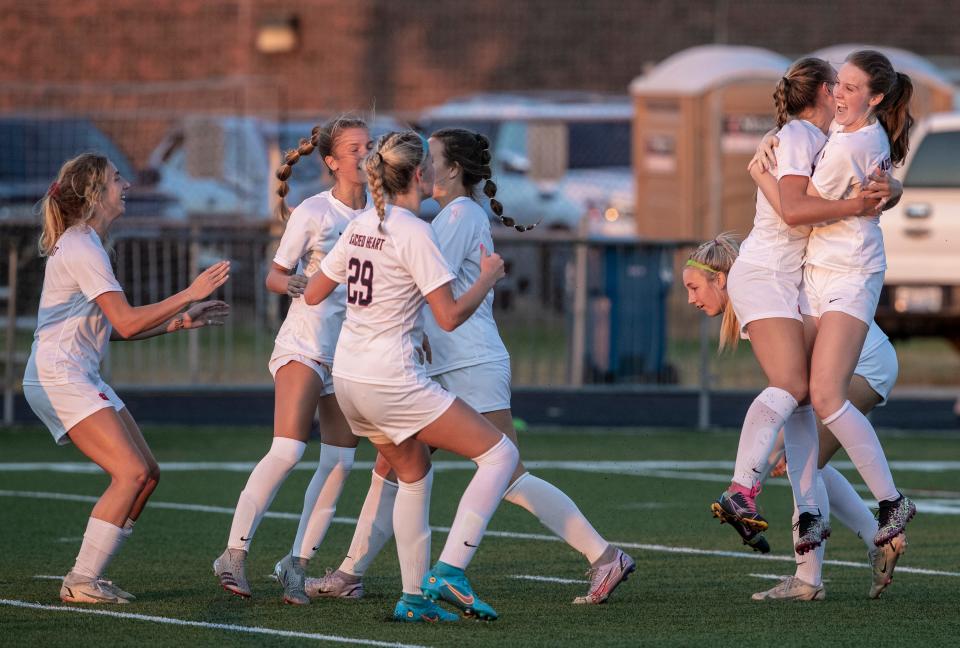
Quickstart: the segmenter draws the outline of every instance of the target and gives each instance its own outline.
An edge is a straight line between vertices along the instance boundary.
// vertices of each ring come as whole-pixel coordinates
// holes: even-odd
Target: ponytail
[[[880,52],[873,50],[859,50],[850,54],[846,60],[866,74],[868,78],[868,89],[873,95],[882,94],[884,99],[873,109],[874,114],[887,133],[890,143],[892,164],[900,165],[905,160],[909,147],[909,131],[915,121],[909,111],[909,104],[913,94],[913,83],[908,75],[895,71],[889,59]]]
[[[739,253],[739,242],[732,232],[723,232],[713,239],[700,245],[688,258],[688,264],[695,267],[705,273],[711,281],[716,281],[717,276],[722,273],[727,277]],[[740,337],[740,326],[732,305],[731,301],[727,298],[722,319],[718,351],[737,348]]]
[[[909,148],[909,132],[915,120],[908,109],[913,93],[913,85],[909,76],[903,73],[897,72],[892,89],[875,109],[876,117],[887,133],[890,140],[891,154],[891,161],[899,166],[905,159]]]
[[[831,65],[822,59],[811,57],[807,57],[798,60],[791,65],[787,72],[777,83],[773,94],[776,116],[777,127],[782,128],[790,118],[795,117],[808,108],[816,106],[819,92],[823,84],[834,82],[835,73]]]
[[[106,156],[93,152],[82,154],[64,163],[55,180],[39,203],[40,212],[42,217],[42,229],[38,247],[41,256],[49,256],[53,253],[62,234],[71,226],[88,222],[95,215],[95,207],[100,200],[108,180],[109,161]]]
[[[372,199],[379,219],[381,232],[386,214],[386,198],[403,193],[410,187],[417,170],[424,162],[427,156],[427,150],[420,135],[413,130],[393,132],[381,136],[370,153],[365,159],[364,166]]]

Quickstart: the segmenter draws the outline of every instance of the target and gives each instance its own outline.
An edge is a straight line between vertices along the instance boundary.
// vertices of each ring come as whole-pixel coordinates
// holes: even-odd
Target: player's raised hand
[[[201,328],[207,326],[222,326],[230,313],[230,307],[227,303],[217,300],[194,303],[188,310],[183,313],[183,328],[188,329]]]
[[[221,286],[229,279],[230,262],[227,260],[221,260],[200,273],[187,290],[191,301],[199,301],[204,299]]]

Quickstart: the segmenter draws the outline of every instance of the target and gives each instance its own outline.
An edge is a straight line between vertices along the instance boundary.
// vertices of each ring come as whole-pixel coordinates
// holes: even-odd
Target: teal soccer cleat
[[[428,571],[424,577],[421,586],[424,596],[434,601],[443,600],[462,610],[465,616],[478,618],[484,620],[496,620],[498,616],[495,610],[476,596],[465,575],[463,570],[438,561],[432,570]]]
[[[429,599],[420,596],[405,593],[397,603],[393,615],[394,620],[412,623],[425,623],[452,622],[459,621],[459,617],[455,614],[448,612]]]

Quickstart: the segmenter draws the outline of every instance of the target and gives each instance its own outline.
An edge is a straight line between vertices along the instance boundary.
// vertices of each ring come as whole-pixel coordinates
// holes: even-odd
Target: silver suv
[[[960,112],[931,115],[918,125],[911,135],[911,149],[904,165],[894,173],[904,184],[904,193],[900,203],[881,217],[888,267],[877,315],[878,323],[892,336],[907,337],[912,335],[946,337],[960,348],[960,154]]]

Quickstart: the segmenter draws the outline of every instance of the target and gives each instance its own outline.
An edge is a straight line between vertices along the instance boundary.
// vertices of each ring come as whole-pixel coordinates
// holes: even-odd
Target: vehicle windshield
[[[435,131],[445,128],[464,128],[485,135],[492,142],[496,140],[499,124],[491,120],[477,120],[437,119],[424,122],[423,127],[423,133],[428,137]]]
[[[957,152],[960,148],[960,131],[929,132],[921,142],[910,164],[903,187],[930,188],[960,188],[960,160],[957,156]]]
[[[573,121],[566,124],[568,131],[568,169],[590,169],[614,167],[629,167],[631,163],[631,123],[626,121]],[[527,157],[527,122],[521,121],[439,120],[426,123],[426,132],[432,132],[445,127],[461,127],[483,133],[496,144],[495,156],[511,154]]]
[[[603,121],[599,122],[571,122],[568,127],[569,135],[568,167],[572,169],[582,169],[612,167],[629,167],[631,163],[631,125],[629,121]]]
[[[62,164],[67,160],[85,151],[94,151],[104,154],[115,164],[122,175],[131,180],[135,179],[135,172],[126,157],[109,138],[89,121],[81,119],[2,119],[0,123],[0,179],[6,182],[49,182],[55,178]]]

